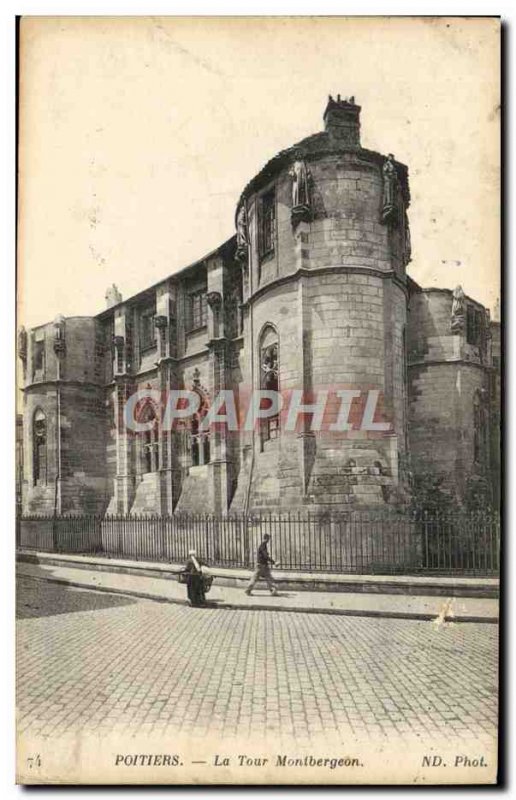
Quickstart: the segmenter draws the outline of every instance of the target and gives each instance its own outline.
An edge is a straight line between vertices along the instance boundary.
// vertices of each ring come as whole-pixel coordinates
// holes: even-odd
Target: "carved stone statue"
[[[198,367],[195,367],[193,372],[192,375],[192,388],[196,388],[200,387],[200,381],[201,375],[200,371]]]
[[[278,372],[277,349],[274,345],[263,351],[262,357],[263,359],[262,368],[263,374],[263,388],[271,390],[277,390],[278,382]]]
[[[54,323],[54,339],[64,339],[64,329],[65,319],[63,315],[59,315],[55,318]]]
[[[310,186],[311,174],[303,159],[297,158],[292,165],[288,173],[292,179],[292,200],[291,219],[294,227],[301,221],[310,222],[311,214]]]
[[[394,156],[393,154],[389,154],[382,167],[383,185],[382,222],[389,222],[395,218],[397,206],[397,197],[398,179]]]
[[[240,207],[237,216],[236,223],[237,241],[237,245],[247,247],[248,245],[247,218],[246,210],[244,202]]]
[[[116,285],[113,283],[106,291],[105,297],[107,308],[110,308],[122,302],[123,298]]]
[[[19,329],[18,340],[18,355],[21,360],[25,362],[27,358],[27,332],[23,326]]]
[[[206,296],[207,303],[211,310],[213,322],[212,335],[217,338],[221,335],[220,327],[222,320],[222,295],[216,291],[209,291]]]
[[[500,298],[497,298],[493,311],[493,315],[492,319],[496,322],[500,322],[501,317],[500,310]]]
[[[451,316],[451,330],[454,332],[461,332],[464,328],[466,311],[465,296],[462,288],[459,284],[455,289],[453,293]]]
[[[247,257],[247,253],[249,245],[247,219],[247,214],[245,204],[243,202],[238,211],[236,222],[237,252],[236,250],[237,258],[241,260]]]
[[[301,206],[310,207],[309,186],[309,171],[304,160],[295,160],[288,174],[292,177],[292,209]]]
[[[217,311],[220,309],[222,302],[222,297],[220,293],[216,291],[212,291],[207,293],[206,297],[208,305],[215,311]]]
[[[54,330],[54,340],[53,344],[55,353],[58,355],[64,353],[65,347],[65,319],[63,315],[58,315],[55,319],[53,324]]]
[[[156,328],[160,329],[164,329],[167,327],[168,321],[167,316],[165,315],[155,315],[154,318],[154,324]]]
[[[166,357],[166,340],[167,328],[169,321],[166,315],[162,314],[156,314],[154,317],[154,325],[158,332],[158,341],[159,359]]]

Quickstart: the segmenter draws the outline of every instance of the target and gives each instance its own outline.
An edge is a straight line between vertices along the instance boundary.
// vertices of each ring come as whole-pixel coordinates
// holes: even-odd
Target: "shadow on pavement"
[[[277,597],[288,598],[294,597],[298,596],[299,592],[291,592],[278,590],[275,595],[271,595],[269,591],[263,590],[253,590],[252,594],[249,596],[261,599]]]
[[[23,619],[45,617],[80,612],[101,610],[121,606],[134,605],[138,600],[92,589],[84,589],[51,582],[48,568],[39,568],[36,572],[33,568],[33,575],[18,574],[16,585],[16,618]]]

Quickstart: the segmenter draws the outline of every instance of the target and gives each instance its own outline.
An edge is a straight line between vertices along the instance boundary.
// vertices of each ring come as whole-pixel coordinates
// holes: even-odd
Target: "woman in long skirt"
[[[204,581],[202,573],[202,566],[203,562],[198,558],[195,550],[190,550],[188,559],[186,563],[185,570],[187,574],[187,592],[188,598],[192,606],[201,606],[205,605],[205,600]]]

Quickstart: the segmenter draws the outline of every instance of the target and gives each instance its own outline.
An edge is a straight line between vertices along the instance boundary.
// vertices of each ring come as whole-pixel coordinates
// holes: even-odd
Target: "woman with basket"
[[[182,574],[182,578],[181,582],[185,582],[187,586],[187,596],[192,606],[205,606],[205,594],[211,587],[213,578],[202,571],[205,564],[197,555],[195,550],[191,548],[185,568]]]

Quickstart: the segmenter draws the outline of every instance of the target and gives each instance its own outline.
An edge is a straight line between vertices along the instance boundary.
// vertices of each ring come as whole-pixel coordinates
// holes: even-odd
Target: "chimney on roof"
[[[360,148],[360,115],[361,107],[355,104],[355,96],[341,98],[338,94],[336,100],[329,94],[328,102],[323,117],[326,131],[335,142],[351,148]]]

